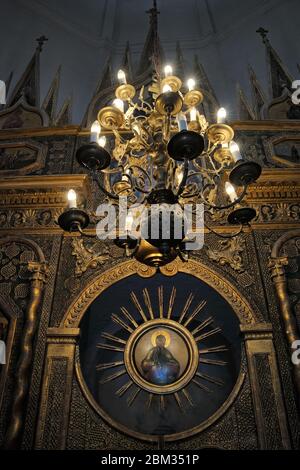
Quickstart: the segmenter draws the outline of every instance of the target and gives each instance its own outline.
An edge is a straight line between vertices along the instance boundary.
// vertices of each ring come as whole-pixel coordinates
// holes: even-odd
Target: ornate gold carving
[[[64,316],[61,325],[64,327],[71,327],[73,328],[78,326],[86,310],[99,294],[116,282],[129,276],[137,273],[137,261],[126,261],[113,268],[106,271],[94,279],[73,302]],[[190,260],[186,263],[176,260],[178,272],[184,272],[201,279],[214,288],[225,298],[235,311],[241,322],[242,323],[255,323],[256,319],[255,315],[248,303],[232,285],[225,279],[214,272],[207,266],[203,265],[196,261]]]
[[[243,260],[241,255],[245,248],[245,238],[235,237],[233,238],[219,241],[219,248],[216,250],[209,248],[207,250],[208,257],[212,260],[219,263],[222,267],[227,264],[234,270],[240,273],[244,272],[245,268],[243,264]]]
[[[13,143],[0,143],[0,174],[4,176],[8,176],[25,175],[44,168],[47,151],[47,146],[36,142],[26,140],[28,141]]]
[[[284,330],[291,354],[294,350],[293,346],[295,341],[300,341],[296,320],[292,310],[288,292],[287,280],[284,268],[284,266],[288,265],[288,258],[286,257],[280,256],[281,251],[285,243],[292,239],[300,236],[300,228],[286,233],[275,242],[271,253],[270,264],[271,274],[279,302],[282,318],[284,325]],[[293,376],[295,387],[299,398],[300,395],[300,364],[293,364]]]
[[[72,255],[76,257],[76,262],[75,275],[80,276],[86,272],[88,268],[96,269],[99,265],[103,265],[110,257],[110,252],[109,248],[105,245],[99,250],[95,251],[92,247],[89,247],[84,244],[84,239],[78,237],[74,237],[72,241]]]
[[[29,376],[28,376],[31,363],[33,340],[37,325],[37,311],[41,300],[43,287],[47,273],[47,267],[45,262],[28,262],[28,269],[30,273],[31,287],[30,299],[28,305],[26,313],[26,318],[23,335],[21,343],[21,351],[16,376],[16,383],[12,407],[12,416],[5,438],[5,449],[15,449],[18,447],[20,435],[22,429],[24,408],[23,409],[28,388]]]
[[[256,323],[258,324],[250,325],[241,325],[240,328],[241,332],[243,333],[246,340],[251,339],[272,339],[273,337],[272,328],[272,324],[268,323]]]
[[[285,275],[285,271],[284,267],[288,265],[288,258],[286,257],[280,257],[278,258],[271,258],[268,266],[270,270],[272,279],[273,278],[280,278]]]

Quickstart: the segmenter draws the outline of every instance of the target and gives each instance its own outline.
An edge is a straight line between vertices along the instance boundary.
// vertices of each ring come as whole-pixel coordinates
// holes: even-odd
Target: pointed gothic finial
[[[9,99],[8,105],[11,106],[23,97],[29,105],[39,107],[40,101],[40,53],[42,49],[44,42],[48,39],[44,36],[39,37],[35,40],[39,43],[38,44],[34,53],[23,74],[15,86]]]
[[[250,80],[252,96],[253,105],[256,119],[260,120],[262,117],[262,112],[264,107],[267,103],[267,99],[265,94],[261,86],[253,69],[250,65],[248,65],[248,69]]]
[[[236,86],[237,95],[238,115],[239,119],[242,121],[254,120],[255,118],[255,114],[252,109],[239,83]]]
[[[152,8],[146,12],[150,17],[150,26],[144,46],[141,57],[139,67],[138,74],[142,74],[152,66],[157,76],[159,76],[160,72],[163,53],[159,38],[158,31],[158,16],[160,13],[157,8],[157,4],[156,0],[154,0]]]
[[[204,114],[206,115],[207,119],[211,120],[215,118],[217,111],[220,106],[218,99],[209,79],[203,66],[199,61],[197,54],[194,57],[194,69],[195,77],[197,84],[204,93],[204,100],[202,104]]]
[[[40,52],[42,51],[44,43],[49,40],[48,39],[45,35],[43,35],[36,39],[36,40],[38,44],[37,48],[39,51]]]
[[[56,73],[50,85],[49,89],[42,105],[42,109],[48,114],[49,118],[49,124],[53,124],[55,118],[57,107],[58,96],[60,83],[61,71],[61,64],[58,68]]]
[[[276,51],[272,46],[267,36],[268,31],[263,28],[258,28],[257,33],[261,35],[264,44],[266,48],[266,53],[267,63],[269,78],[269,84],[270,96],[275,99],[281,96],[283,92],[287,89],[291,90],[292,83],[293,79],[283,63],[281,59]]]
[[[257,32],[262,38],[264,44],[265,44],[269,41],[267,35],[270,32],[262,27],[260,27],[260,28],[256,30],[256,34]]]
[[[61,127],[66,126],[71,124],[72,120],[72,112],[73,98],[73,94],[71,94],[64,102],[55,120],[54,126]]]
[[[156,28],[157,30],[158,22],[158,16],[160,13],[157,8],[157,1],[155,0],[153,0],[153,7],[145,12],[150,15],[150,24],[154,25]]]
[[[127,41],[125,50],[122,62],[122,67],[121,67],[127,74],[129,79],[132,79],[132,66],[131,53],[129,41]]]

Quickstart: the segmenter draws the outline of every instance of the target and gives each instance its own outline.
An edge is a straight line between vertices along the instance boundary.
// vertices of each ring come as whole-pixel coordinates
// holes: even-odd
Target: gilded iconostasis
[[[0,108],[0,448],[12,450],[176,451],[227,450],[287,450],[300,448],[299,398],[300,394],[300,362],[296,353],[300,334],[300,103],[295,101],[294,82],[300,74],[295,34],[299,29],[299,1],[177,1],[97,0],[65,2],[4,1],[6,14],[0,33],[5,38],[0,72],[7,98]],[[108,203],[115,208],[119,197],[114,190],[128,194],[132,205],[154,193],[149,188],[154,180],[165,198],[174,196],[171,202],[197,203],[206,197],[205,225],[196,233],[204,236],[203,248],[186,251],[183,239],[170,242],[172,248],[135,240],[97,237],[98,205]],[[169,142],[179,134],[196,138],[196,156],[188,144],[184,162]],[[238,179],[246,170],[248,180],[233,194],[224,190],[233,173]],[[233,207],[244,215],[241,223],[231,215]],[[167,93],[173,105],[173,109],[164,106]],[[93,148],[92,158],[84,152]]]

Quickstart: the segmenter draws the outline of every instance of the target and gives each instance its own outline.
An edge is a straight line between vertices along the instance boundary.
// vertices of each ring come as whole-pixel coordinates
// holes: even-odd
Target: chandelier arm
[[[92,175],[94,180],[97,184],[100,190],[107,196],[113,199],[118,200],[119,198],[119,196],[115,194],[114,194],[109,191],[104,187],[103,187],[101,183],[100,184],[99,176],[96,172],[92,172]]]
[[[134,182],[134,189],[137,188],[137,190],[145,194],[149,194],[151,192],[152,188],[152,183],[150,178],[146,171],[141,167],[137,165],[131,165],[127,168],[135,168],[142,172],[148,181],[151,187],[149,191],[147,191],[143,189],[138,185],[137,186]]]
[[[78,224],[77,228],[80,234],[85,237],[88,238],[98,238],[97,233],[93,234],[89,234],[84,232],[80,225]]]
[[[181,195],[184,190],[188,177],[188,172],[189,168],[188,161],[189,160],[185,159],[184,164],[184,171],[182,180],[180,184],[176,195],[179,196]]]
[[[233,207],[237,204],[241,202],[246,194],[248,186],[249,185],[244,185],[243,190],[239,197],[229,204],[223,206],[219,206],[214,204],[209,203],[205,198],[204,193],[205,189],[209,186],[213,186],[210,184],[206,184],[203,188],[199,194],[203,203],[208,207],[211,209],[222,210],[228,209]]]
[[[204,227],[208,229],[210,233],[212,233],[217,236],[224,239],[228,239],[233,238],[239,235],[243,232],[244,228],[243,224],[240,224],[240,227],[238,231],[231,234],[225,235],[218,232],[213,229],[208,225],[204,222]]]

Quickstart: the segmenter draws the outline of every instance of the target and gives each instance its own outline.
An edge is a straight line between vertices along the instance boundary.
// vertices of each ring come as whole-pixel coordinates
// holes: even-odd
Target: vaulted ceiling
[[[6,19],[1,22],[0,37],[2,46],[0,52],[0,78],[6,79],[10,72],[14,70],[13,84],[17,81],[24,70],[35,48],[35,38],[44,33],[49,39],[41,56],[41,95],[45,95],[58,66],[62,65],[61,87],[59,99],[60,104],[68,95],[73,94],[74,103],[73,116],[74,123],[80,123],[107,59],[111,54],[114,69],[118,69],[127,41],[130,42],[134,65],[138,62],[148,29],[149,19],[145,11],[152,7],[152,0],[54,0],[50,2],[46,0],[1,0],[1,17]],[[264,47],[255,30],[261,25],[270,31],[270,40],[293,76],[297,77],[297,60],[299,63],[298,34],[300,27],[300,0],[249,0],[245,3],[238,0],[158,0],[159,16],[159,33],[168,62],[174,60],[177,42],[180,42],[187,71],[191,70],[194,54],[198,55],[221,102],[231,110],[231,117],[236,119],[235,104],[235,86],[238,81],[249,95],[247,64],[252,64],[267,91],[267,76]]]

